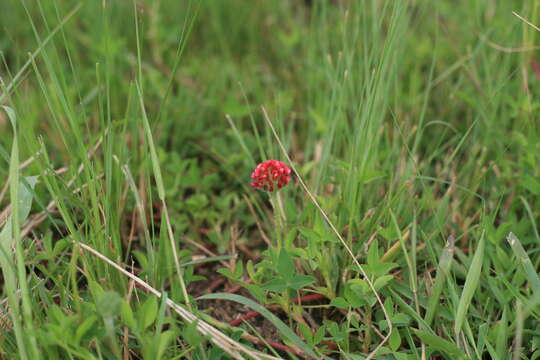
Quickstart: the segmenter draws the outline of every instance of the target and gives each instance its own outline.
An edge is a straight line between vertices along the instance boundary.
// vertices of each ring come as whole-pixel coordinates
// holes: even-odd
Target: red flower
[[[291,169],[281,161],[275,160],[268,160],[259,164],[251,174],[251,179],[254,181],[250,184],[254,188],[260,188],[264,190],[272,192],[273,191],[281,188],[289,183],[291,179]]]

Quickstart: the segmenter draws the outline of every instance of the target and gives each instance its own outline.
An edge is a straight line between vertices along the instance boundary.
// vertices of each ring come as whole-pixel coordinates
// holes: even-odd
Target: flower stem
[[[277,247],[278,253],[282,246],[283,218],[281,213],[282,209],[280,205],[279,193],[273,193],[271,196],[271,202],[273,209],[275,228]]]

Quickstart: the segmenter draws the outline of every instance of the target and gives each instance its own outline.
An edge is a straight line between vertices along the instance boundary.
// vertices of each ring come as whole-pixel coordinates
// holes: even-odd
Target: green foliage
[[[314,357],[364,359],[377,348],[376,359],[460,358],[481,359],[540,358],[540,282],[539,278],[540,132],[536,119],[539,107],[538,33],[514,14],[537,25],[540,6],[535,2],[473,0],[469,2],[435,1],[218,1],[33,1],[2,0],[0,10],[0,134],[0,240],[2,280],[0,331],[0,357],[27,359],[104,359],[129,357],[151,359],[225,359],[229,356],[198,332],[198,322],[182,323],[166,306],[167,299],[183,305],[201,319],[211,315],[221,320],[235,317],[236,307],[220,306],[230,301],[262,313],[257,320],[238,326],[265,339],[274,339],[273,327],[283,343]],[[261,113],[264,106],[298,172],[367,273],[362,274],[296,178],[275,197],[249,187],[249,174],[259,161],[284,158]],[[164,293],[160,300],[99,259],[82,252],[78,244],[86,244]],[[213,324],[244,345],[254,346],[244,332],[215,320]],[[222,285],[197,301],[187,302],[217,283]],[[241,284],[243,295],[220,293]],[[316,302],[302,301],[315,294]]]
[[[285,249],[281,249],[276,260],[272,264],[272,268],[275,268],[276,273],[269,281],[262,285],[262,288],[269,291],[280,293],[284,292],[289,289],[296,291],[314,283],[316,279],[312,276],[299,274],[296,272],[295,265],[292,258]]]

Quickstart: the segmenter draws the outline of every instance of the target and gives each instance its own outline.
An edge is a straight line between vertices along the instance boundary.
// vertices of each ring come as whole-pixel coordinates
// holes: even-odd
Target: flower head
[[[251,174],[252,181],[250,185],[254,188],[259,188],[271,192],[281,188],[289,183],[291,179],[291,169],[281,161],[275,160],[268,160],[259,164]]]

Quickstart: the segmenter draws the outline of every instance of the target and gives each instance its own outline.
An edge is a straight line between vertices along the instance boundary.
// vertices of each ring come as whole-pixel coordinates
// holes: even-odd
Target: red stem
[[[311,295],[306,295],[296,298],[292,299],[292,302],[296,304],[304,302],[309,302],[321,299],[325,299],[326,297],[325,295],[319,294],[309,294]]]
[[[296,350],[290,347],[283,344],[271,341],[266,341],[268,344],[274,348],[285,352],[289,352],[295,354],[295,355],[305,359],[314,359],[314,358],[305,354],[301,351]],[[262,340],[259,344],[263,344]]]
[[[246,314],[241,317],[234,320],[229,323],[230,326],[237,326],[243,322],[244,321],[258,316],[261,313],[254,311],[253,311]]]

